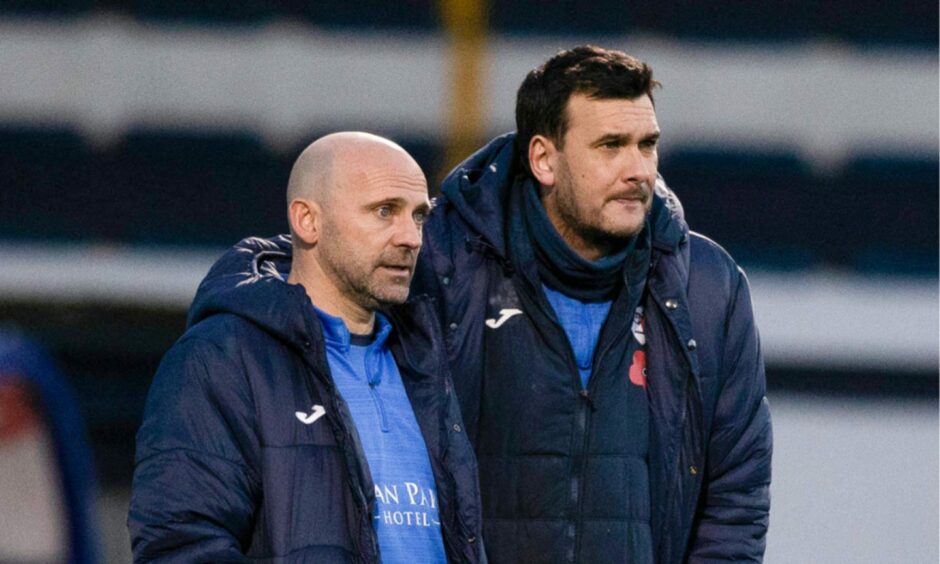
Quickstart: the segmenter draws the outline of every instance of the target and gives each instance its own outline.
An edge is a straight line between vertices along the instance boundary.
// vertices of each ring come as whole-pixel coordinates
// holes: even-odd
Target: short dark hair
[[[568,124],[566,110],[568,101],[572,94],[583,94],[596,99],[609,99],[613,98],[634,99],[646,95],[653,101],[652,90],[660,84],[653,79],[651,66],[621,51],[606,49],[591,45],[584,45],[561,51],[540,66],[530,71],[518,90],[515,110],[517,131],[516,144],[524,169],[529,173],[528,147],[533,135],[543,135],[550,138],[561,149]]]

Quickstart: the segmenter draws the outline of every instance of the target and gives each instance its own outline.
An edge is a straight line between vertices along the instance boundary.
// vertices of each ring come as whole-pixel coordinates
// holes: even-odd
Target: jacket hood
[[[292,256],[291,238],[287,234],[269,239],[253,237],[242,240],[222,256],[213,266],[200,284],[187,318],[187,328],[215,314],[230,313],[249,320],[285,341],[300,346],[309,339],[310,332],[307,324],[310,317],[304,314],[312,306],[303,286],[286,283]]]
[[[320,341],[324,336],[319,317],[313,314],[313,304],[302,285],[286,283],[292,260],[292,236],[284,234],[269,239],[253,237],[242,240],[219,258],[200,284],[187,316],[187,329],[214,314],[233,314],[250,321],[282,340],[299,348],[306,348],[311,341]],[[405,337],[412,342],[436,343],[437,320],[431,317],[428,301],[423,295],[404,303],[380,311],[389,318],[395,328],[390,341],[394,343]],[[426,359],[408,356],[399,360],[411,364],[417,373],[434,373]],[[401,355],[417,354],[404,351]]]
[[[442,183],[441,193],[467,224],[487,243],[506,256],[507,252],[504,223],[511,188],[517,175],[522,174],[515,146],[515,132],[499,136],[470,156],[451,171]],[[689,230],[681,204],[678,199],[662,178],[658,175],[654,190],[653,203],[649,217],[652,234],[652,243],[655,248],[666,251],[675,251],[680,243],[687,239]]]

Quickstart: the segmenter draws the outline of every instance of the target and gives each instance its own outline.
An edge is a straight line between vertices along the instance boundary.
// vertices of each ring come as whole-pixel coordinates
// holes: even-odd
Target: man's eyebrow
[[[630,134],[622,133],[607,133],[598,138],[595,142],[596,145],[600,145],[611,142],[626,143],[632,138]],[[654,141],[659,139],[661,135],[661,131],[658,130],[640,138],[643,141]]]
[[[630,136],[628,134],[616,133],[607,133],[598,138],[594,143],[598,145],[604,144],[615,141],[619,143],[623,143],[629,140]]]
[[[393,205],[397,207],[403,207],[407,206],[408,202],[407,198],[391,196],[389,197],[369,202],[363,205],[364,208],[373,208],[385,205]],[[415,206],[418,210],[426,211],[431,209],[431,205],[427,202],[423,202]]]
[[[366,203],[364,207],[372,207],[391,204],[400,205],[405,202],[404,198],[392,196],[381,198]]]

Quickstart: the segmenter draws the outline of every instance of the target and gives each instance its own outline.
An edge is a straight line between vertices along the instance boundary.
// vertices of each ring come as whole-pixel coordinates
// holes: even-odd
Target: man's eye
[[[427,221],[428,215],[428,211],[416,211],[413,215],[415,222],[419,224],[423,224]]]
[[[390,217],[392,214],[392,210],[390,206],[382,206],[377,208],[376,212],[379,217],[386,218]]]

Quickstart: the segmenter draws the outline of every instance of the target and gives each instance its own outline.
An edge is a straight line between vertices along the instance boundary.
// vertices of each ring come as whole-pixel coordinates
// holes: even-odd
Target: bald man
[[[425,176],[412,158],[393,142],[367,133],[346,132],[322,137],[303,151],[292,169],[287,192],[291,237],[245,239],[222,257],[203,280],[188,314],[188,330],[164,357],[151,388],[137,442],[136,463],[128,522],[136,561],[198,562],[429,563],[484,561],[476,461],[463,427],[443,353],[442,340],[430,304],[420,300],[405,304],[429,206]]]

